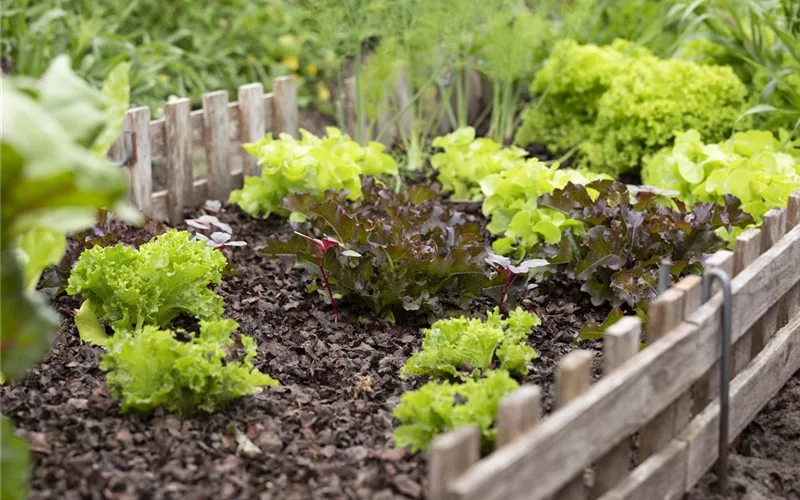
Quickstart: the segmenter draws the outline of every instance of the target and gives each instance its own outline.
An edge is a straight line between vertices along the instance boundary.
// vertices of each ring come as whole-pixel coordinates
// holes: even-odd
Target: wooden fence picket
[[[786,230],[786,210],[774,208],[770,210],[765,214],[762,226],[761,237],[761,251],[763,253],[770,249],[774,244],[782,238]],[[761,318],[759,327],[754,333],[751,349],[751,358],[754,358],[763,347],[769,339],[778,329],[778,311],[781,304],[774,304]]]
[[[266,116],[264,102],[264,91],[262,83],[252,83],[238,87],[238,102],[240,117],[239,137],[242,143],[248,143],[260,140],[266,133]],[[244,176],[258,176],[261,172],[256,158],[240,147],[238,152],[242,158],[242,168]]]
[[[132,135],[133,155],[132,162],[128,168],[130,177],[131,197],[133,202],[145,216],[152,216],[153,212],[152,201],[152,170],[150,140],[150,111],[148,107],[137,107],[127,111],[123,129],[129,131]]]
[[[274,104],[274,127],[277,133],[286,133],[296,138],[300,138],[298,128],[297,85],[296,79],[291,76],[277,77],[273,84]]]
[[[228,98],[227,91],[217,91],[203,95],[203,108],[204,142],[206,152],[208,171],[208,195],[210,199],[226,201],[229,194],[232,189],[230,162],[230,154]]]
[[[751,228],[739,235],[736,240],[736,244],[734,254],[734,276],[738,275],[761,255],[761,230],[756,228]],[[751,329],[737,342],[733,345],[732,356],[732,376],[742,371],[749,363],[751,359],[751,348],[752,344],[753,330]]]
[[[174,226],[183,221],[183,209],[192,203],[193,193],[193,168],[192,157],[193,145],[190,124],[191,101],[185,98],[166,103],[164,109],[165,130],[164,139],[166,161],[165,165],[168,171],[167,186],[168,220]]]
[[[429,500],[449,500],[453,497],[448,490],[449,483],[461,475],[480,458],[480,431],[477,427],[465,426],[437,437],[432,444],[429,471]]]
[[[502,399],[498,407],[496,424],[497,430],[495,447],[499,449],[512,441],[536,424],[542,415],[541,400],[541,388],[536,385],[525,385]]]

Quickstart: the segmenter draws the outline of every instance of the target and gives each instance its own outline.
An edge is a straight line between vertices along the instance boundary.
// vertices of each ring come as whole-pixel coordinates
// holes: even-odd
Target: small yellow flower
[[[163,84],[168,84],[170,80],[169,76],[165,74],[160,74],[158,78],[159,78],[159,81]]]
[[[320,82],[317,85],[317,96],[321,101],[326,102],[330,101],[331,95],[330,91],[324,83]]]
[[[256,59],[254,56],[250,55],[248,55],[246,60],[249,65],[253,65],[256,63]]]
[[[222,18],[220,19],[219,20],[219,26],[224,28],[225,27],[227,26],[228,22],[226,19]]]
[[[318,73],[318,68],[315,64],[311,63],[307,65],[306,70],[307,74],[312,77],[315,77]]]
[[[294,71],[298,70],[299,66],[300,66],[299,61],[297,57],[293,55],[292,55],[283,59],[282,64],[283,64],[289,68]]]

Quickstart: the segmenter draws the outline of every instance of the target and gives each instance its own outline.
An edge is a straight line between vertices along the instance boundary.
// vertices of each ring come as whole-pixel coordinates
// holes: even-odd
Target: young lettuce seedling
[[[342,246],[340,242],[327,236],[320,239],[310,237],[299,232],[295,231],[295,234],[303,238],[313,245],[317,260],[317,265],[319,268],[321,276],[323,280],[334,312],[335,322],[338,322],[339,317],[337,308],[327,274],[324,268],[324,257],[328,250],[332,248]]]
[[[497,299],[499,303],[499,308],[501,315],[504,311],[507,296],[517,276],[521,274],[526,274],[532,269],[546,266],[550,263],[543,259],[530,259],[522,262],[515,266],[509,258],[492,253],[486,257],[485,261],[494,271],[501,281],[499,288],[499,296]]]
[[[185,221],[187,225],[201,231],[211,231],[214,227],[222,230],[213,232],[208,236],[199,232],[195,232],[195,237],[200,240],[204,241],[207,245],[221,251],[230,246],[245,246],[248,244],[243,241],[231,241],[232,235],[232,229],[230,225],[220,221],[216,216],[204,215],[196,219],[188,219]],[[206,208],[208,208],[208,202]]]

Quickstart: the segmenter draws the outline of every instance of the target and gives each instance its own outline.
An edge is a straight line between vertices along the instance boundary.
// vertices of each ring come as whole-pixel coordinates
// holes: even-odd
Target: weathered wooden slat
[[[542,416],[541,399],[541,388],[536,385],[524,385],[501,400],[498,408],[496,428],[497,432],[495,447],[499,449],[512,441],[536,424]]]
[[[296,79],[292,76],[277,77],[273,84],[273,90],[274,98],[273,102],[274,114],[273,118],[275,130],[279,133],[286,133],[296,138],[299,138],[298,123],[297,87]]]
[[[720,356],[721,297],[716,297],[699,308],[690,318],[692,323],[683,323],[659,341],[652,344],[615,372],[594,384],[586,394],[556,412],[509,445],[487,457],[453,482],[452,489],[459,499],[479,500],[517,498],[541,498],[552,494],[609,450],[625,436],[630,435],[674,401],[702,374],[709,370]],[[733,280],[733,341],[737,340],[763,313],[800,280],[800,226],[791,232]]]
[[[761,230],[756,228],[751,228],[740,235],[736,240],[736,245],[734,253],[734,277],[740,273],[755,260],[756,260],[761,253]],[[750,329],[733,345],[731,369],[732,369],[732,377],[743,370],[746,365],[750,362],[751,356],[751,349],[753,330]]]
[[[134,204],[145,216],[151,217],[153,212],[152,207],[152,166],[150,150],[150,111],[148,107],[138,107],[129,110],[126,114],[124,130],[130,131],[133,136],[133,157],[132,162],[128,168],[130,177],[131,197]]]
[[[661,339],[683,321],[684,313],[684,292],[677,288],[672,288],[663,293],[650,303],[648,310],[647,343],[651,345]],[[676,431],[677,404],[671,404],[641,429],[639,456],[642,461],[654,454],[671,440]]]
[[[682,320],[685,320],[699,308],[702,302],[702,277],[695,275],[689,275],[681,279],[674,287],[683,292],[684,296],[683,301],[683,309]],[[674,423],[675,433],[679,432],[687,425],[691,418],[693,413],[693,392],[691,389],[683,394],[676,402],[674,406],[675,410],[675,419]]]
[[[273,133],[276,137],[279,133],[276,131],[274,117],[274,95],[271,91],[263,96],[264,103],[265,121],[265,129],[267,133]]]
[[[786,228],[786,210],[774,208],[768,211],[765,215],[763,221],[761,235],[762,235],[761,246],[762,253],[772,247],[785,234]],[[751,348],[751,358],[755,356],[763,347],[766,342],[778,329],[778,312],[781,307],[780,302],[767,310],[761,318],[759,327],[754,333]]]
[[[800,367],[800,316],[795,316],[775,335],[769,341],[767,345],[732,382],[730,388],[729,441],[733,442],[758,413]],[[681,437],[688,443],[688,455],[685,491],[691,489],[714,463],[718,457],[719,400],[717,399],[693,420]]]
[[[183,209],[192,201],[193,191],[192,146],[190,123],[191,101],[187,99],[181,99],[165,104],[164,111],[165,132],[164,137],[166,152],[167,185],[168,219],[171,225],[175,226],[183,221]]]
[[[787,207],[787,231],[800,225],[800,189],[789,197]],[[787,295],[785,304],[786,310],[785,314],[787,321],[796,315],[800,313],[800,281],[790,291]]]
[[[238,102],[240,118],[240,143],[254,142],[263,138],[266,132],[266,115],[264,110],[263,87],[259,82],[240,86],[238,92]],[[260,176],[260,169],[256,158],[252,156],[243,149],[239,148],[239,153],[242,158],[242,168],[245,176]]]
[[[229,130],[230,124],[228,108],[228,96],[227,91],[218,91],[209,93],[203,95],[204,143],[208,165],[208,195],[210,199],[226,201],[231,190],[230,149]]]
[[[575,350],[566,355],[559,364],[556,375],[557,397],[557,406],[563,408],[588,390],[591,382],[591,368],[594,355],[591,351],[583,350]],[[556,494],[556,500],[581,500],[585,498],[585,487],[583,473],[582,471]]]
[[[150,121],[149,129],[151,148],[151,159],[155,161],[164,158],[167,150],[166,145],[166,127],[165,118]],[[165,103],[165,110],[167,105],[170,103]]]
[[[638,351],[642,331],[641,320],[633,315],[623,318],[609,328],[605,333],[603,339],[604,349],[603,354],[604,372],[606,376],[612,373],[630,359],[634,357]],[[631,447],[630,438],[626,437],[606,454],[597,461],[594,466],[595,477],[594,486],[594,496],[598,497],[615,487],[628,472],[630,459]]]
[[[478,428],[470,426],[456,429],[436,438],[432,444],[429,471],[429,484],[430,492],[429,499],[434,500],[448,500],[453,497],[448,493],[448,484],[464,472],[478,460],[480,455],[480,432]]]
[[[639,466],[620,483],[616,488],[600,498],[600,500],[641,500],[660,499],[668,500],[679,499],[684,495],[683,486],[685,482],[688,447],[682,440],[673,440],[657,454],[651,457]]]

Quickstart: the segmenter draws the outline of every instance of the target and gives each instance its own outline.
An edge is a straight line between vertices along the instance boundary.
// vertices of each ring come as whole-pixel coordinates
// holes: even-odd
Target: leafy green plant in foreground
[[[771,132],[755,130],[736,133],[732,139],[716,144],[704,144],[698,131],[690,130],[676,136],[675,145],[661,151],[645,164],[642,174],[644,182],[658,187],[678,191],[680,199],[688,203],[701,202],[725,203],[725,196],[730,194],[742,201],[742,210],[752,215],[755,222],[759,224],[768,210],[775,207],[785,207],[790,194],[800,188],[800,147],[790,142],[787,134],[783,133],[779,140]],[[732,232],[717,232],[721,236],[731,241],[742,229]]]
[[[81,294],[85,300],[75,320],[83,340],[103,345],[108,341],[98,323],[97,318],[101,318],[116,331],[140,331],[147,325],[158,327],[166,326],[181,313],[188,313],[202,320],[218,320],[223,312],[223,299],[209,288],[209,284],[219,284],[227,260],[222,253],[191,237],[188,232],[172,230],[135,249],[121,244],[110,247],[94,247],[84,252],[73,269],[66,292],[71,295]]]
[[[558,163],[548,167],[535,157],[496,174],[490,175],[483,179],[480,184],[485,198],[482,208],[483,214],[492,219],[487,228],[492,234],[504,236],[494,242],[492,246],[494,251],[503,255],[509,255],[516,259],[522,259],[529,249],[541,242],[554,243],[560,241],[562,232],[565,228],[579,226],[579,224],[560,212],[537,206],[537,199],[542,195],[564,187],[569,183],[586,184],[594,180],[608,178],[606,175],[570,169],[559,169]]]
[[[327,190],[347,190],[349,199],[353,200],[361,197],[361,176],[396,175],[398,171],[395,161],[383,151],[384,145],[372,142],[363,147],[334,127],[327,127],[327,137],[319,138],[301,128],[302,139],[297,140],[287,134],[282,134],[276,141],[270,133],[258,142],[243,145],[244,149],[257,158],[262,170],[260,176],[246,177],[243,188],[231,193],[229,202],[238,204],[241,208],[252,215],[267,217],[273,213],[288,215],[288,211],[280,206],[286,196],[295,193],[309,193],[319,197]]]
[[[614,307],[624,305],[645,312],[647,303],[656,296],[659,264],[666,259],[672,263],[671,272],[674,278],[689,274],[699,274],[702,270],[702,261],[705,256],[726,247],[726,241],[717,234],[717,230],[731,231],[733,227],[743,227],[753,222],[752,217],[741,210],[739,199],[726,195],[724,206],[711,203],[698,203],[689,208],[679,201],[675,201],[675,208],[661,205],[656,194],[642,190],[633,198],[625,185],[617,181],[603,180],[590,183],[587,187],[571,184],[539,199],[539,204],[567,215],[581,225],[580,231],[567,230],[558,244],[543,247],[538,251],[553,264],[561,264],[568,276],[583,282],[582,289],[590,295],[594,304],[608,303]],[[594,197],[589,194],[588,189],[594,189],[598,194]]]
[[[485,378],[469,379],[463,383],[439,382],[433,381],[426,384],[419,389],[405,392],[402,396],[400,404],[393,410],[392,415],[400,421],[401,425],[394,430],[395,444],[399,447],[410,446],[412,451],[427,450],[435,436],[462,426],[471,425],[479,427],[481,431],[483,450],[490,449],[497,432],[493,427],[499,402],[503,397],[517,389],[519,385],[505,370],[493,370],[488,372]]]
[[[319,291],[326,298],[326,291],[316,281],[324,267],[334,296],[344,296],[390,318],[408,311],[441,313],[446,304],[465,306],[490,283],[483,270],[485,251],[479,225],[468,221],[465,214],[430,203],[439,193],[426,186],[414,186],[397,195],[371,180],[366,180],[363,197],[349,203],[347,193],[326,192],[321,199],[311,195],[294,194],[283,201],[285,209],[297,212],[307,219],[303,224],[294,223],[294,227],[305,236],[294,235],[287,240],[272,238],[261,251],[269,255],[291,255],[306,271],[310,291]],[[319,266],[318,254],[306,240],[306,236],[322,241],[333,238],[341,245],[330,249],[324,254],[323,267]]]
[[[532,328],[542,323],[537,316],[520,308],[510,312],[507,318],[503,318],[496,307],[493,312],[488,312],[486,321],[461,317],[437,321],[424,331],[425,336],[421,349],[408,359],[400,372],[402,376],[432,376],[449,379],[460,379],[475,378],[483,375],[496,364],[502,369],[517,374],[524,375],[528,373],[530,362],[538,356],[535,350],[524,343]]]
[[[236,322],[227,319],[219,321],[201,321],[199,334],[190,335],[188,342],[177,339],[174,332],[147,325],[139,332],[118,332],[108,341],[107,350],[99,366],[107,373],[108,383],[115,395],[121,397],[122,412],[134,411],[148,413],[160,406],[180,415],[186,415],[197,410],[211,413],[237,397],[261,393],[261,387],[277,385],[277,381],[257,370],[252,362],[256,355],[256,345],[251,337],[233,332],[239,327]]]

